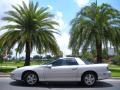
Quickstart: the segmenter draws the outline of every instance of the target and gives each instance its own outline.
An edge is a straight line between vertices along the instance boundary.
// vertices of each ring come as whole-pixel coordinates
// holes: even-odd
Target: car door
[[[58,59],[60,60],[56,60],[56,61],[52,63],[51,62],[52,66],[51,68],[44,68],[44,73],[45,81],[76,81],[77,79],[78,71],[78,67],[77,69],[78,65],[77,64],[73,65],[70,65],[70,62],[66,61],[68,60]]]

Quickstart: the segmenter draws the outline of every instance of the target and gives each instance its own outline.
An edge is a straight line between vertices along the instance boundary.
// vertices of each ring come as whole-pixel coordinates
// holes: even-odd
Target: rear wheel
[[[89,73],[84,74],[84,75],[82,79],[83,84],[89,86],[90,86],[94,85],[96,81],[96,77],[95,74],[89,72]]]
[[[29,85],[33,85],[37,84],[38,80],[38,78],[36,74],[32,72],[28,72],[26,73],[25,73],[24,77],[24,81]]]

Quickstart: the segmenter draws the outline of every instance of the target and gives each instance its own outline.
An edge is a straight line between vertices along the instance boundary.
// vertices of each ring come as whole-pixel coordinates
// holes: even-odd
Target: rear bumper
[[[111,71],[105,71],[107,72],[100,73],[98,76],[98,80],[107,79],[109,79],[111,76]]]

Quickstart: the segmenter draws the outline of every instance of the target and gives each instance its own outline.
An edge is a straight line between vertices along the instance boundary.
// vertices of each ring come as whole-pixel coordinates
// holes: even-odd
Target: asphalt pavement
[[[45,82],[39,83],[35,86],[29,86],[24,83],[25,82],[11,80],[9,77],[0,77],[0,90],[120,90],[120,79],[109,79],[103,80],[96,82],[96,84],[94,86],[90,87],[83,86],[83,85],[77,82],[53,82],[55,83],[51,82],[47,83]]]

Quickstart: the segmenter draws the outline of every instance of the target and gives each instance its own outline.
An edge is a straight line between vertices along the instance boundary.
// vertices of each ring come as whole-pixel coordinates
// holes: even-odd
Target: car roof
[[[74,57],[63,57],[59,59],[65,59],[63,60],[70,59],[77,59]]]
[[[84,65],[86,64],[82,61],[83,60],[77,57],[63,57],[59,59],[67,60],[72,59],[77,61],[79,65]]]

